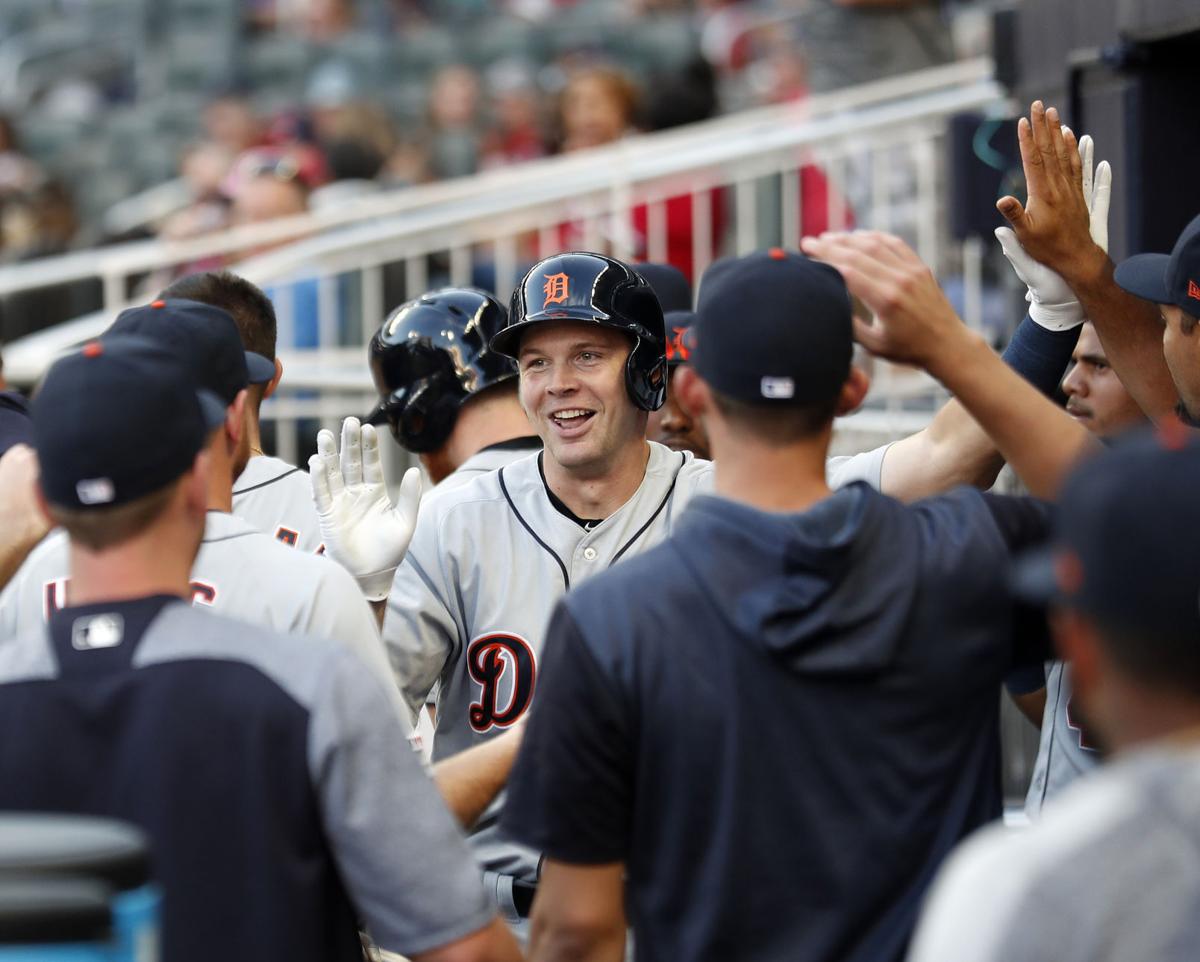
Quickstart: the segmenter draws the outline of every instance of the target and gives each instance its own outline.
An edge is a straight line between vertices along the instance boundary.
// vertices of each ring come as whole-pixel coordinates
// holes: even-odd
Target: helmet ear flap
[[[625,377],[627,390],[635,406],[646,411],[658,410],[665,402],[667,383],[667,364],[665,356],[660,356],[647,367],[644,362],[644,357],[653,351],[655,345],[648,343],[638,336],[626,362]]]
[[[403,401],[388,410],[388,420],[394,437],[402,447],[415,453],[425,453],[436,450],[446,442],[454,428],[461,397],[448,390],[436,391],[428,378],[409,391],[395,393],[405,395]]]

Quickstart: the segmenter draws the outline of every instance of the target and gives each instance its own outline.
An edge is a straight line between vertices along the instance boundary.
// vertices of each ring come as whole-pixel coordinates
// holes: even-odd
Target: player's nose
[[[1062,383],[1062,390],[1069,395],[1084,395],[1087,393],[1085,380],[1082,376],[1077,365],[1067,374]]]
[[[555,395],[571,392],[577,388],[578,384],[570,365],[554,365],[547,386],[548,392]]]

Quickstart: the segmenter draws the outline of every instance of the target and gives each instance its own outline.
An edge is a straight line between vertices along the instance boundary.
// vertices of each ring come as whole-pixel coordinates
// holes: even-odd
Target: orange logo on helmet
[[[684,337],[687,327],[672,327],[673,334],[668,343],[666,351],[666,359],[669,361],[674,361],[687,362],[689,355],[689,351],[684,341]]]
[[[1188,284],[1187,295],[1190,298],[1200,300],[1200,285],[1197,285],[1195,281],[1189,280]]]
[[[547,278],[543,288],[545,296],[543,308],[555,303],[564,303],[569,295],[569,278],[567,274],[561,272],[551,275],[543,275]]]

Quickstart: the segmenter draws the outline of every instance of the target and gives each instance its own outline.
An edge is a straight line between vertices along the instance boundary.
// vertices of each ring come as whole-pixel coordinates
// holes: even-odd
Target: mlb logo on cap
[[[113,481],[109,478],[81,479],[76,485],[76,490],[80,503],[84,505],[95,505],[108,503],[113,501],[115,497],[115,487]]]
[[[761,393],[764,398],[773,399],[792,399],[795,394],[795,384],[793,379],[789,377],[763,377],[761,381]]]

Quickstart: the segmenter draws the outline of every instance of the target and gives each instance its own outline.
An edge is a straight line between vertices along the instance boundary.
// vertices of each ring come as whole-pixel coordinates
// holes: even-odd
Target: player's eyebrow
[[[1106,356],[1092,353],[1088,353],[1079,356],[1076,362],[1085,362],[1094,365],[1098,365],[1109,366],[1109,362]]]

